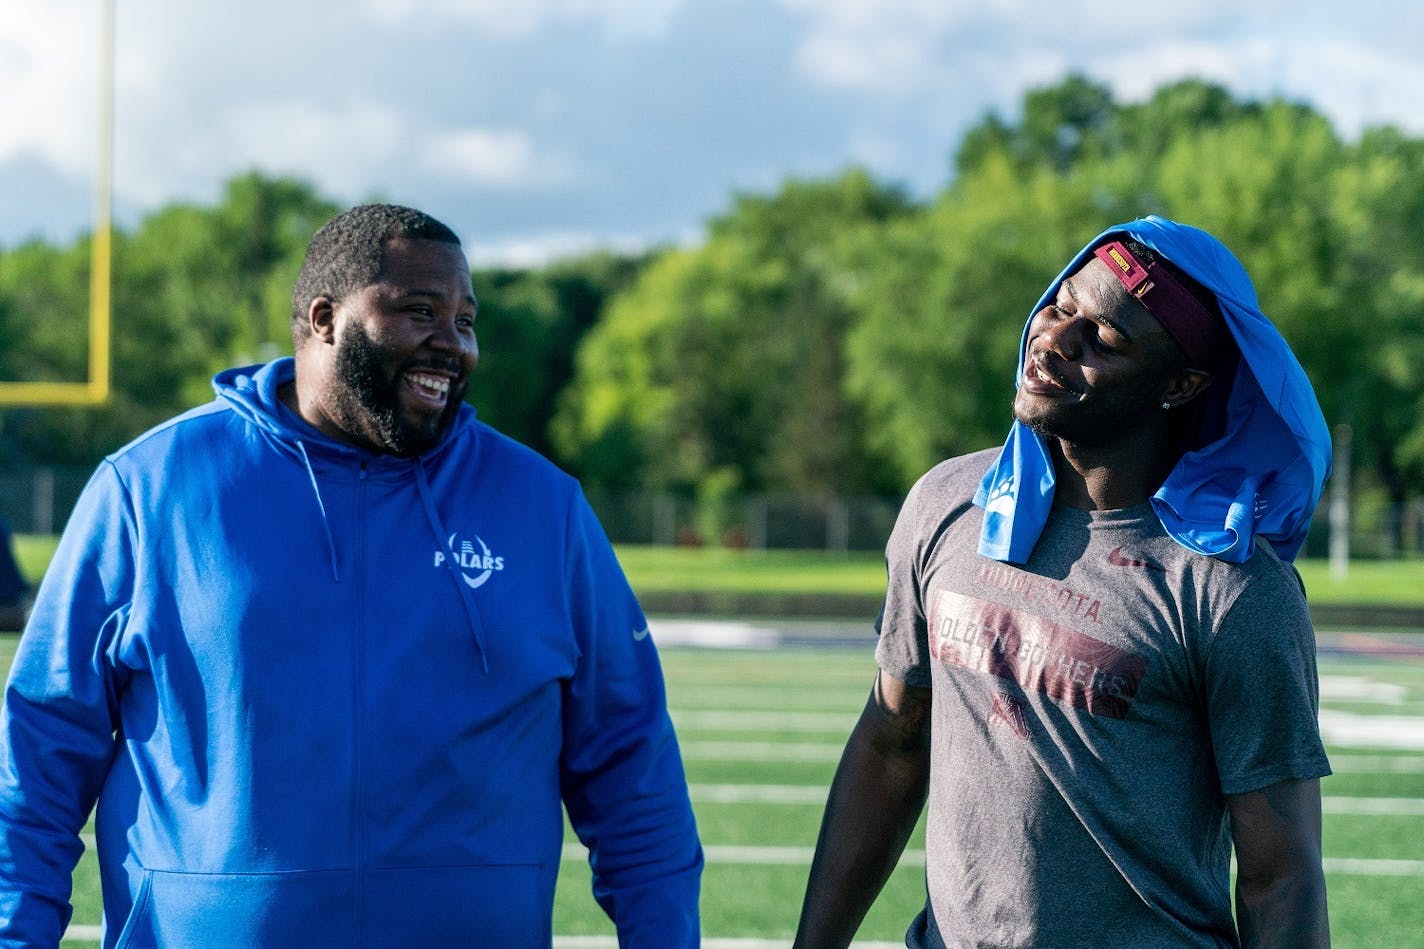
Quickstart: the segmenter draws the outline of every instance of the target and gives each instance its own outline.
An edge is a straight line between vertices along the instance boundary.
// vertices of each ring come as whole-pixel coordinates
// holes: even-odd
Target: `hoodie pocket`
[[[354,945],[355,876],[348,870],[241,874],[195,873],[147,870],[144,875],[131,912],[115,944],[118,949],[155,949],[159,947],[221,946],[225,949],[281,949],[286,948]]]

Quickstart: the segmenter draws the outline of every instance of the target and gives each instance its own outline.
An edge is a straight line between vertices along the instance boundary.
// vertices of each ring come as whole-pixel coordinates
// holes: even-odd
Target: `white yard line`
[[[1324,872],[1350,876],[1415,876],[1424,877],[1424,860],[1337,858],[1323,858]]]
[[[1351,701],[1365,703],[1400,704],[1409,697],[1410,691],[1407,687],[1396,683],[1385,683],[1366,676],[1321,674],[1319,678],[1320,698],[1322,702],[1334,702]]]
[[[735,938],[703,938],[700,944],[704,949],[785,949],[791,940],[789,936],[781,939]],[[554,949],[618,949],[619,944],[616,936],[556,935],[553,940]],[[62,941],[66,943],[98,943],[102,938],[102,926],[77,924],[70,926],[65,933]],[[903,942],[867,941],[857,941],[852,944],[852,949],[903,949]]]
[[[683,758],[690,760],[836,762],[844,750],[844,742],[744,742],[690,739],[684,738],[680,743]],[[1424,773],[1424,755],[1357,755],[1331,752],[1330,759],[1332,770],[1337,773]]]
[[[1333,772],[1338,774],[1411,773],[1424,773],[1424,756],[1402,755],[1341,755],[1331,754],[1329,758]]]
[[[691,710],[672,708],[671,716],[679,729],[692,729],[757,732],[829,732],[848,735],[855,724],[859,709],[842,712],[772,712],[756,710]]]
[[[808,743],[712,741],[691,740],[680,742],[682,756],[689,760],[828,762],[838,762],[844,749],[844,743]]]
[[[690,784],[689,789],[692,800],[699,803],[758,803],[800,805],[824,805],[827,797],[828,788],[820,785],[711,784]]]
[[[735,621],[657,618],[650,618],[649,625],[653,632],[653,639],[661,646],[687,646],[731,648],[772,649],[781,645],[782,635],[781,629],[778,625]]]
[[[1325,813],[1340,814],[1358,814],[1376,816],[1424,816],[1424,798],[1349,797],[1327,796],[1322,799],[1322,809]]]
[[[708,864],[716,864],[809,866],[814,853],[814,847],[705,845],[704,850]],[[1424,860],[1343,858],[1325,858],[1323,862],[1325,871],[1332,874],[1355,876],[1424,876]],[[905,850],[899,862],[899,866],[921,867],[925,866],[925,852],[921,850]],[[586,850],[578,844],[565,844],[563,856],[565,860],[586,859]]]
[[[689,784],[691,799],[697,803],[736,804],[747,803],[801,805],[824,805],[828,788],[818,785],[729,784]],[[1363,796],[1325,796],[1321,802],[1325,813],[1382,816],[1424,816],[1424,798],[1367,797]]]
[[[786,949],[793,939],[789,935],[780,939],[740,938],[703,938],[700,943],[702,949]],[[553,942],[554,949],[618,949],[618,940],[612,936],[555,936]],[[851,944],[852,949],[904,949],[903,941],[856,941]]]
[[[1369,715],[1322,708],[1319,713],[1319,720],[1321,735],[1327,746],[1411,750],[1424,750],[1424,717],[1397,715]]]

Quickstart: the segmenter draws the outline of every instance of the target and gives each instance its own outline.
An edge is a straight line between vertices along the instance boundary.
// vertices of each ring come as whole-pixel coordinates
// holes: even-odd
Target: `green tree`
[[[1024,323],[1039,295],[1070,256],[1098,230],[1132,215],[1125,201],[1081,174],[1061,175],[1045,167],[1025,169],[1013,156],[988,156],[945,191],[927,214],[894,222],[885,231],[865,269],[867,276],[853,299],[860,315],[848,339],[848,388],[864,406],[868,424],[863,431],[868,450],[888,459],[901,491],[936,462],[948,456],[1001,443],[1008,431],[1018,349]]]
[[[338,209],[303,183],[248,174],[230,180],[220,203],[213,209],[175,203],[144,219],[133,233],[115,232],[113,247],[112,394],[105,406],[10,410],[1,437],[8,458],[89,464],[156,422],[213,396],[209,379],[217,369],[290,349],[290,289],[310,234]],[[0,254],[0,311],[5,318],[4,379],[83,379],[86,374],[88,243],[85,239],[64,250],[37,243]]]
[[[1008,159],[1020,169],[1042,167],[1065,173],[1086,154],[1103,150],[1106,140],[1112,140],[1117,111],[1108,88],[1079,74],[1071,74],[1060,83],[1031,90],[1025,96],[1022,118],[1017,125],[1009,125],[993,113],[967,133],[956,153],[954,165],[959,176],[971,172],[989,158]]]
[[[1340,309],[1348,317],[1347,332],[1336,337],[1343,357],[1334,362],[1356,370],[1333,419],[1351,426],[1355,462],[1376,478],[1389,500],[1399,505],[1424,486],[1424,334],[1424,247],[1418,239],[1424,232],[1424,141],[1408,138],[1394,128],[1367,131],[1331,183],[1330,197],[1339,248],[1330,282],[1340,290]]]
[[[723,488],[791,490],[806,494],[861,492],[882,485],[879,467],[861,450],[859,409],[845,392],[843,343],[855,316],[846,301],[863,268],[858,258],[863,233],[910,212],[912,206],[900,191],[876,183],[861,171],[851,171],[830,182],[788,182],[772,197],[740,195],[728,213],[713,220],[703,246],[665,252],[626,294],[615,300],[605,320],[591,332],[577,356],[575,377],[556,421],[555,444],[593,480],[609,484],[641,479],[653,484],[691,487],[714,473]]]
[[[548,456],[554,453],[549,428],[558,408],[559,396],[573,373],[574,354],[585,333],[596,323],[608,298],[630,286],[647,261],[645,257],[598,253],[554,262],[536,270],[477,270],[472,277],[479,304],[477,331],[481,354],[467,397],[486,422]]]

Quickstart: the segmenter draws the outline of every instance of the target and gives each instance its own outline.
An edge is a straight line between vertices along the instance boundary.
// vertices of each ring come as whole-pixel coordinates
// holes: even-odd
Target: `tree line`
[[[1019,335],[1029,307],[1073,252],[1104,227],[1152,212],[1210,229],[1234,250],[1254,278],[1263,307],[1290,341],[1315,385],[1328,421],[1352,429],[1357,479],[1392,501],[1417,496],[1424,483],[1424,142],[1391,127],[1371,128],[1347,142],[1311,107],[1279,99],[1248,102],[1213,84],[1190,79],[1161,87],[1145,102],[1120,102],[1101,84],[1073,76],[1027,94],[1017,119],[988,114],[961,139],[938,194],[922,200],[857,168],[823,180],[789,180],[771,194],[734,194],[697,246],[660,248],[633,257],[602,252],[530,269],[476,269],[482,359],[469,395],[484,419],[540,450],[593,485],[651,487],[718,497],[748,491],[822,495],[898,494],[943,456],[999,443],[1006,433]],[[9,462],[89,464],[154,422],[210,397],[209,379],[217,369],[290,350],[290,288],[309,235],[340,208],[303,182],[250,173],[232,179],[216,206],[170,205],[114,239],[114,399],[99,408],[7,409],[0,418],[0,457]],[[88,245],[80,239],[67,247],[35,241],[0,252],[0,379],[82,379]]]

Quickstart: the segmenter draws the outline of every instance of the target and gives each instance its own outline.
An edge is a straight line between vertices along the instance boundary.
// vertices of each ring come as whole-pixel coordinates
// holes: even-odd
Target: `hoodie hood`
[[[283,453],[301,456],[308,451],[317,451],[352,460],[363,460],[378,467],[404,468],[418,461],[429,462],[442,453],[475,420],[475,410],[467,403],[462,406],[455,420],[436,446],[414,460],[370,451],[329,437],[302,419],[282,402],[278,394],[281,387],[295,381],[295,360],[291,357],[283,357],[266,364],[227,369],[217,374],[212,382],[215,393],[241,416],[269,437]]]
[[[1249,559],[1258,537],[1268,541],[1282,561],[1293,561],[1303,542],[1331,465],[1331,445],[1326,423],[1311,385],[1289,345],[1259,307],[1255,290],[1243,266],[1222,243],[1204,231],[1153,215],[1107,229],[1085,246],[1054,280],[1030,312],[1021,341],[1015,386],[1022,380],[1030,320],[1055,296],[1061,282],[1081,267],[1108,235],[1130,235],[1166,258],[1213,293],[1240,352],[1224,408],[1224,431],[1218,438],[1182,456],[1150,503],[1170,537],[1190,550],[1236,563]],[[986,509],[978,552],[992,559],[1016,563],[1027,562],[1052,506],[1055,483],[1053,463],[1045,440],[1016,419],[1002,450],[982,481],[973,503]]]
[[[458,440],[467,435],[473,438],[475,413],[472,407],[464,403],[452,424],[432,450],[410,459],[374,452],[328,437],[287,408],[278,395],[280,387],[295,380],[295,360],[285,356],[265,365],[228,369],[213,377],[213,385],[218,397],[265,436],[277,451],[303,464],[327,541],[333,580],[341,581],[341,566],[318,476],[312,462],[312,456],[327,457],[339,464],[358,464],[376,476],[411,476],[438,550],[447,546],[454,533],[447,530],[432,496],[427,465],[436,465]],[[486,672],[490,669],[478,605],[455,567],[455,557],[444,557],[445,570],[455,585]]]

